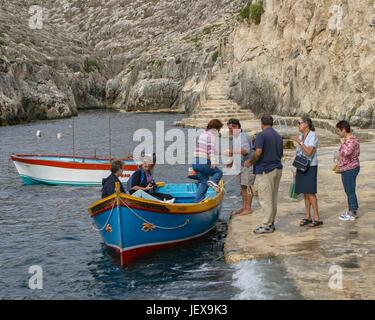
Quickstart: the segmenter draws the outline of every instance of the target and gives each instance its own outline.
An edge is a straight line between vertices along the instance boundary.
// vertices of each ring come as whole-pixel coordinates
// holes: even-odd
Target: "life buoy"
[[[189,168],[188,174],[188,178],[195,180],[198,180],[198,176],[196,171],[194,170],[192,169],[194,168]]]

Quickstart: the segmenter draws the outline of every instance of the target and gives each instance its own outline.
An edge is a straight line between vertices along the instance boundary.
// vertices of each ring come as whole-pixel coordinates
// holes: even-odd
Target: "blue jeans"
[[[223,173],[221,169],[217,168],[211,168],[211,161],[204,159],[199,159],[197,158],[192,166],[193,170],[197,172],[198,180],[199,180],[199,184],[196,197],[194,202],[197,203],[203,200],[208,189],[207,183],[212,175],[211,181],[218,183],[222,179]]]
[[[341,174],[343,186],[347,196],[348,202],[348,207],[350,211],[355,211],[359,209],[356,193],[356,179],[360,171],[360,167],[357,167],[357,168],[342,172]]]
[[[131,195],[134,197],[135,197],[148,200],[157,201],[161,201],[158,198],[154,197],[148,193],[142,190],[138,190]]]

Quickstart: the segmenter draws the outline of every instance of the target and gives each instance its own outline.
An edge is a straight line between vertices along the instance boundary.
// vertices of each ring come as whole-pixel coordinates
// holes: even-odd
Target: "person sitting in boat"
[[[145,199],[157,201],[161,201],[169,203],[174,203],[175,199],[171,195],[162,193],[156,191],[156,184],[153,178],[152,173],[152,169],[154,168],[154,164],[153,159],[149,156],[144,156],[138,170],[135,171],[129,179],[127,185],[130,194],[133,196]]]
[[[102,181],[102,198],[105,198],[115,193],[116,192],[115,188],[115,184],[116,182],[120,182],[120,190],[122,193],[126,193],[125,192],[124,188],[119,179],[123,172],[123,168],[124,164],[121,160],[116,160],[111,163],[111,175],[106,178],[105,177]]]

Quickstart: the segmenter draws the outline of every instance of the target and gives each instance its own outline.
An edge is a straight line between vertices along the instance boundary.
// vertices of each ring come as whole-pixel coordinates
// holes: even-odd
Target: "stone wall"
[[[375,127],[375,0],[268,0],[263,2],[264,10],[260,24],[248,23],[239,23],[230,38],[230,43],[227,49],[232,72],[231,97],[242,105],[250,108],[257,113],[271,113],[288,116],[307,114],[315,118],[348,119],[353,125],[363,127]]]
[[[346,119],[363,128],[375,127],[375,0],[263,0],[264,11],[260,24],[237,21],[239,11],[249,1],[245,0],[168,0],[151,1],[147,0],[87,0],[73,1],[43,0],[37,1],[16,0],[5,2],[0,11],[0,124],[10,124],[36,119],[49,119],[70,116],[85,108],[110,108],[126,110],[172,110],[184,108],[189,113],[197,107],[207,68],[212,67],[219,52],[225,55],[219,58],[228,64],[231,71],[230,96],[241,105],[250,108],[257,114],[268,113],[290,116],[307,114],[315,118]],[[43,10],[43,28],[29,28],[35,13],[29,11],[31,4],[39,4]],[[224,53],[220,48],[223,38],[228,40]]]

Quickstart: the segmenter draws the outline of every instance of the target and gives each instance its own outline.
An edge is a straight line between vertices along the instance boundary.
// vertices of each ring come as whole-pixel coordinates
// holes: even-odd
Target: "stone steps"
[[[238,119],[251,117],[253,120],[254,116],[250,113],[231,112],[227,112],[229,113],[222,113],[219,117],[218,113],[197,113],[197,114],[192,116],[192,118],[197,118],[195,119],[204,118],[218,118],[220,119],[225,117],[226,118],[236,118]]]
[[[214,94],[216,95],[208,94],[207,92],[207,98],[208,100],[212,99],[219,100],[228,100],[228,96],[223,94],[222,95]]]
[[[222,91],[226,91],[226,90],[225,86],[223,89],[223,85],[208,85],[207,88],[207,90],[213,90]]]
[[[217,88],[223,88],[224,85],[225,87],[228,81],[226,80],[210,80],[212,81],[208,84],[208,88],[216,87]],[[213,81],[215,82],[212,82]]]
[[[177,126],[181,126],[187,128],[206,128],[208,123],[211,119],[206,119],[208,120],[197,121],[189,120],[185,121],[185,120],[175,122],[176,127]],[[231,118],[227,118],[229,119],[220,119],[223,123],[225,129],[227,121]],[[241,121],[242,125],[244,121],[250,121],[254,119],[245,119]]]
[[[210,120],[215,119],[220,119],[225,124],[230,118],[238,118],[242,123],[251,121],[257,118],[250,110],[241,108],[235,101],[228,99],[228,73],[223,71],[213,74],[212,80],[207,84],[206,95],[207,99],[202,107],[194,112],[191,116],[175,123],[177,125],[187,127],[205,128]]]
[[[222,95],[227,95],[227,91],[225,90],[211,89],[207,89],[207,94],[213,96],[214,99],[215,95],[221,96]]]
[[[217,85],[213,86],[214,85],[208,85],[207,88],[207,90],[217,91],[221,92],[219,91],[223,92],[227,91],[227,89],[220,85],[221,86]]]
[[[197,115],[198,113],[202,115],[207,114],[216,114],[220,113],[225,114],[229,114],[233,113],[240,114],[251,114],[253,113],[249,110],[239,108],[227,107],[227,108],[223,109],[225,108],[210,109],[202,108],[199,112],[198,110]]]
[[[231,105],[239,107],[237,103],[231,100],[228,100],[228,99],[224,101],[222,100],[210,99],[205,102],[205,107],[211,107],[225,105]]]
[[[236,115],[225,116],[221,116],[213,115],[209,117],[205,116],[201,116],[197,115],[195,118],[194,116],[186,119],[189,121],[196,124],[206,124],[206,126],[208,122],[213,119],[217,119],[221,120],[224,124],[230,119],[232,118],[236,118],[241,121],[249,120],[253,120],[254,118],[253,116],[249,115],[240,115],[236,116]]]
[[[222,105],[218,106],[214,106],[208,107],[206,106],[202,107],[201,111],[218,112],[224,112],[228,110],[229,111],[241,110],[245,110],[246,109],[242,109],[237,106],[233,105]]]

